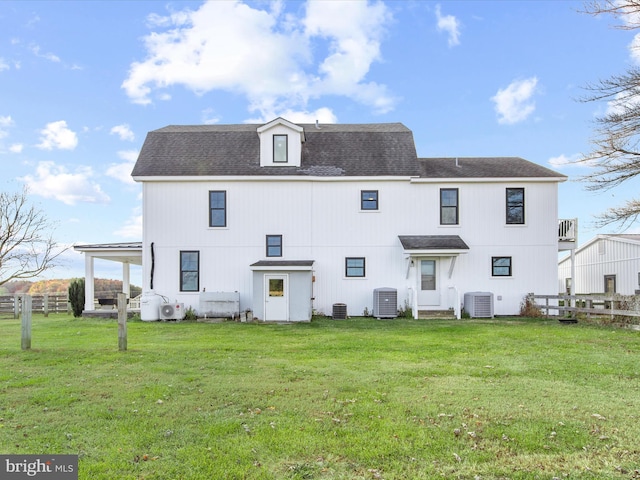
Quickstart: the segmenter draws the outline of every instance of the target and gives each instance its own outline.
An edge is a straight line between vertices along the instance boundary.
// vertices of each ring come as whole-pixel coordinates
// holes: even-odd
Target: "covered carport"
[[[74,250],[85,254],[85,305],[84,310],[87,312],[95,310],[94,299],[95,295],[94,286],[94,259],[99,259],[118,262],[122,263],[122,288],[124,293],[128,296],[130,291],[130,265],[142,265],[142,242],[133,242],[129,243],[111,243],[87,245],[78,245],[74,246]]]

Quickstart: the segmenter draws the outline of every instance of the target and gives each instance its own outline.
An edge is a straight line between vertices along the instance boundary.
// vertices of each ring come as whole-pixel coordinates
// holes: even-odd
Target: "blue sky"
[[[519,156],[569,175],[570,181],[560,185],[560,218],[580,218],[580,244],[601,233],[592,226],[593,214],[621,203],[637,190],[637,182],[598,195],[587,191],[576,179],[589,168],[567,164],[589,150],[594,118],[607,110],[607,103],[580,103],[586,85],[623,71],[635,61],[629,48],[635,32],[615,29],[615,19],[581,14],[582,1],[349,1],[291,2],[39,1],[0,1],[0,190],[17,191],[27,184],[32,199],[57,225],[54,237],[63,245],[141,240],[141,188],[129,176],[147,132],[171,124],[266,122],[280,115],[292,121],[354,123],[401,122],[413,130],[419,156]],[[48,277],[66,278],[84,275],[84,257],[70,250],[63,265]],[[96,264],[96,276],[120,278],[120,265]],[[133,271],[133,284],[140,276]]]

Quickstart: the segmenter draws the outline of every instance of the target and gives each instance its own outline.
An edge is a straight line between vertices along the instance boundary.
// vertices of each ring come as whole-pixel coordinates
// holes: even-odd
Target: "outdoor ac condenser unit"
[[[162,303],[160,306],[160,320],[182,320],[185,316],[185,311],[183,303]]]
[[[464,294],[464,310],[473,318],[493,318],[494,314],[493,303],[493,294],[489,292],[469,292]]]
[[[373,316],[377,318],[397,318],[397,290],[392,288],[378,288],[373,290]]]

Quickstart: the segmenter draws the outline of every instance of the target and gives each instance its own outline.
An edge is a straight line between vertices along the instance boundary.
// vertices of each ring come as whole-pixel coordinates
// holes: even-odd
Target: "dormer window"
[[[260,167],[300,167],[302,156],[302,146],[305,141],[304,128],[281,118],[276,119],[257,128],[257,133],[259,137],[260,147]]]
[[[273,163],[288,163],[288,135],[273,135]]]

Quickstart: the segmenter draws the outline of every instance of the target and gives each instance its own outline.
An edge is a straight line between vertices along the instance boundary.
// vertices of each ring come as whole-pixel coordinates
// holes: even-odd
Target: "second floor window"
[[[440,189],[440,225],[458,225],[458,189]]]
[[[361,210],[378,210],[378,190],[361,190]]]
[[[266,257],[282,257],[282,235],[266,235]]]
[[[524,188],[506,188],[506,224],[525,224],[525,207]]]
[[[288,163],[288,135],[273,135],[273,163]]]
[[[226,191],[209,191],[209,208],[210,210],[209,227],[226,227],[226,208],[227,204],[226,199]]]

